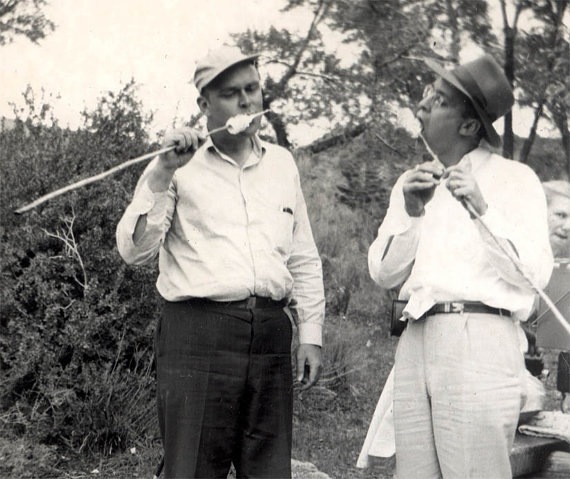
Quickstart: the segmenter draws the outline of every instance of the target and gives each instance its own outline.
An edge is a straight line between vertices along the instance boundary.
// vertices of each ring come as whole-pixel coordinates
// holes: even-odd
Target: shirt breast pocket
[[[272,208],[274,212],[271,216],[273,220],[269,226],[271,229],[271,236],[274,243],[274,247],[282,254],[290,254],[293,239],[294,219],[294,206],[285,202],[274,204],[273,203]]]

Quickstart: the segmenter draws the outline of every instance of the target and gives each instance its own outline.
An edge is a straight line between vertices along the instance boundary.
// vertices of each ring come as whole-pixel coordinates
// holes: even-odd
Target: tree
[[[532,5],[535,25],[526,35],[522,36],[517,44],[517,58],[521,59],[517,75],[518,85],[522,91],[519,102],[522,106],[528,106],[534,109],[534,119],[528,137],[525,141],[519,157],[521,162],[526,162],[535,138],[538,121],[545,116],[557,127],[561,135],[569,174],[570,174],[570,136],[568,130],[568,116],[567,112],[570,94],[569,66],[570,58],[569,46],[564,18],[567,13],[568,0],[538,1]]]
[[[44,0],[2,0],[0,3],[0,46],[8,44],[12,42],[16,36],[24,36],[34,43],[37,43],[44,38],[55,29],[55,24],[45,16],[42,10],[48,3]]]
[[[286,29],[279,29],[272,27],[265,33],[249,30],[243,34],[234,35],[236,42],[246,52],[257,52],[262,54],[266,66],[271,70],[264,83],[264,108],[275,108],[287,111],[293,104],[296,111],[285,116],[270,112],[267,116],[275,132],[278,144],[286,147],[290,146],[286,124],[295,124],[321,117],[334,118],[336,107],[340,108],[348,118],[361,116],[363,107],[358,100],[345,101],[351,89],[350,81],[358,77],[355,71],[362,72],[357,64],[347,68],[340,67],[340,59],[325,51],[322,34],[319,28],[325,23],[332,0],[320,0],[306,3],[313,13],[311,23],[302,36],[294,35]],[[291,0],[284,10],[287,11],[298,6],[298,2]]]
[[[557,127],[562,137],[562,144],[568,161],[570,150],[567,111],[570,92],[569,83],[569,48],[565,33],[564,18],[567,12],[568,0],[561,0],[556,2],[550,1],[536,2],[532,8],[536,25],[517,42],[517,56],[520,66],[517,72],[517,85],[522,89],[519,101],[520,105],[534,108],[534,118],[528,137],[525,141],[519,156],[521,162],[526,163],[535,138],[538,121],[544,116],[549,114],[551,120]]]
[[[531,0],[513,0],[514,4],[514,10],[512,22],[509,21],[505,0],[500,0],[501,11],[503,23],[504,45],[504,55],[505,59],[504,68],[505,74],[512,87],[514,85],[515,73],[515,43],[518,32],[518,23],[522,13],[531,7]],[[503,156],[507,158],[513,158],[514,146],[514,139],[512,125],[512,113],[510,110],[504,117],[503,152]]]
[[[288,31],[272,28],[267,32],[249,32],[234,37],[245,51],[262,51],[269,65],[282,67],[278,75],[274,74],[264,84],[266,107],[271,106],[280,110],[280,116],[270,114],[270,119],[280,144],[288,146],[285,124],[321,118],[334,119],[333,125],[345,127],[355,125],[360,129],[363,124],[380,126],[393,119],[394,105],[414,104],[420,99],[424,84],[431,74],[416,61],[421,56],[438,56],[442,60],[458,63],[460,46],[470,39],[477,39],[479,44],[490,45],[495,40],[489,24],[486,0],[433,0],[422,2],[415,0],[350,1],[346,0],[287,0],[284,11],[300,8],[313,11],[312,22],[303,36],[296,37]],[[326,54],[323,39],[332,32],[340,38],[340,42],[351,47],[355,57],[352,64],[334,52]]]

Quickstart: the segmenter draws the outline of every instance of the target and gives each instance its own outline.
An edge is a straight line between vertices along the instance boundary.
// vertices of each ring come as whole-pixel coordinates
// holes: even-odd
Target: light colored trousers
[[[522,398],[522,375],[524,371],[524,359],[520,352],[518,335],[512,319],[488,314],[463,313],[433,315],[424,320],[410,322],[400,338],[395,361],[394,415],[396,441],[397,479],[446,478],[489,478],[512,478],[509,455],[514,439]]]

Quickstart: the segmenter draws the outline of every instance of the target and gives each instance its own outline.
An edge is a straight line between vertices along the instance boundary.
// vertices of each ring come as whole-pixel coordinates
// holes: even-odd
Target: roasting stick
[[[513,258],[510,252],[502,245],[498,239],[492,232],[470,202],[466,198],[461,202],[470,214],[486,231],[490,235],[494,242],[499,248],[510,260],[519,274],[544,301],[553,313],[556,318],[570,336],[570,325],[547,294],[524,272],[516,258]]]
[[[127,161],[101,173],[84,179],[44,195],[32,202],[15,210],[15,214],[21,214],[28,211],[49,200],[68,192],[98,181],[115,173],[138,163],[152,158],[158,155],[174,150],[178,145],[173,145],[143,155]],[[221,131],[227,130],[232,134],[236,134],[246,129],[253,119],[269,111],[269,108],[260,112],[249,115],[237,115],[229,119],[224,126],[209,131],[205,136],[206,137]]]

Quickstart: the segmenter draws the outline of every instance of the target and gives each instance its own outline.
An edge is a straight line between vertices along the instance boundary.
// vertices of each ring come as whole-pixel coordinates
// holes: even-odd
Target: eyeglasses
[[[435,89],[434,84],[429,84],[425,86],[422,97],[422,100],[430,99],[430,104],[431,108],[438,107],[447,106],[448,103],[445,97]]]

